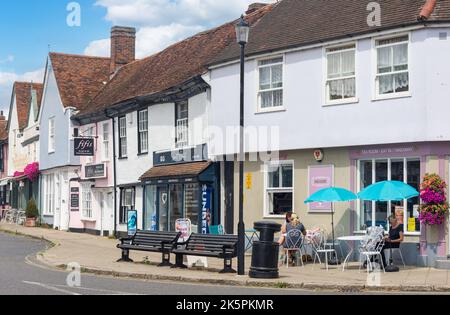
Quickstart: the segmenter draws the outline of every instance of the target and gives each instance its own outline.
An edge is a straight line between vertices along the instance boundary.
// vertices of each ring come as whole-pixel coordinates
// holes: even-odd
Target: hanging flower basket
[[[37,179],[40,173],[39,170],[39,163],[35,162],[26,166],[25,170],[24,168],[24,173],[30,181],[33,181]]]
[[[420,197],[423,203],[420,208],[419,220],[422,224],[433,225],[440,225],[444,223],[447,214],[449,209],[446,196],[446,192],[447,184],[436,174],[426,174],[420,188]]]

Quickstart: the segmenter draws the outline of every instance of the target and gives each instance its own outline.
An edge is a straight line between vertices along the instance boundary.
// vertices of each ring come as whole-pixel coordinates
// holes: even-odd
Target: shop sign
[[[183,163],[204,161],[208,159],[207,145],[203,144],[193,148],[183,149],[173,151],[157,152],[154,153],[154,166],[158,166]]]
[[[79,197],[79,188],[77,187],[72,187],[71,190],[70,205],[71,203],[71,211],[78,211],[79,209],[80,200]]]
[[[309,196],[320,190],[325,188],[329,188],[333,186],[334,176],[334,169],[333,165],[325,165],[321,166],[309,166]],[[309,211],[332,211],[332,203],[325,202],[323,203],[313,203],[309,204]]]
[[[180,241],[182,242],[187,241],[192,233],[192,225],[190,220],[186,218],[182,218],[184,219],[180,219],[176,220],[175,227],[176,232],[181,232]]]
[[[129,211],[128,212],[128,218],[127,222],[128,232],[128,236],[134,236],[137,232],[138,213],[137,212],[136,210],[131,210]]]
[[[89,165],[85,167],[85,178],[93,179],[98,178],[105,178],[106,176],[106,165],[104,164],[99,164],[95,165]]]
[[[252,182],[253,184],[252,177],[252,173],[247,173],[246,176],[246,188],[247,190],[251,190],[252,188]]]
[[[201,233],[204,234],[209,234],[209,227],[211,220],[211,190],[207,185],[203,185],[202,188],[202,225]]]
[[[93,157],[94,155],[94,138],[75,138],[74,141],[74,152],[75,156],[82,156]]]

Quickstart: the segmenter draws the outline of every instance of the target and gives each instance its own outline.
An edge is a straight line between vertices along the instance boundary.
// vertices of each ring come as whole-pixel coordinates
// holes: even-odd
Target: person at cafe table
[[[385,244],[381,252],[383,262],[384,266],[387,266],[386,261],[385,254],[385,250],[389,250],[390,248],[397,249],[401,246],[400,245],[404,240],[404,235],[403,231],[404,227],[402,223],[401,225],[398,220],[395,216],[391,216],[389,219],[390,224],[390,228],[389,233],[385,238]]]

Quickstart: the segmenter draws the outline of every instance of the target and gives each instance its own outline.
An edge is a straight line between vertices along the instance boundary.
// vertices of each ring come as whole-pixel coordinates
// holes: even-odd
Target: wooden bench
[[[190,238],[185,243],[178,243],[172,251],[172,253],[176,255],[176,264],[171,268],[180,268],[184,269],[188,267],[183,264],[183,257],[188,256],[211,257],[223,259],[224,261],[224,269],[219,273],[236,273],[236,271],[232,269],[232,259],[237,257],[237,249],[238,237],[234,235],[221,235],[199,234],[192,234]]]
[[[167,232],[145,231],[138,231],[134,237],[120,239],[121,243],[116,246],[122,250],[122,258],[117,261],[120,262],[134,262],[129,257],[129,251],[131,250],[149,252],[155,252],[162,253],[162,263],[157,266],[173,266],[170,262],[170,254],[182,234],[178,232]]]

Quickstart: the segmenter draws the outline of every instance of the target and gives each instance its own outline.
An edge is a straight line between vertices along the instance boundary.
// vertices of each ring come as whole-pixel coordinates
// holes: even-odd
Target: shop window
[[[420,233],[420,223],[418,219],[419,197],[415,197],[408,200],[384,202],[360,201],[359,205],[360,221],[359,229],[364,230],[371,226],[382,226],[387,230],[389,229],[388,216],[395,215],[404,226],[404,233]],[[359,189],[361,190],[375,183],[387,180],[394,180],[404,182],[419,190],[420,182],[420,160],[415,158],[394,158],[390,159],[381,159],[365,160],[359,161]]]
[[[396,95],[409,92],[409,70],[408,49],[409,35],[386,39],[376,40],[377,66],[376,84],[377,88],[377,96],[390,95]]]
[[[266,215],[283,215],[287,212],[292,211],[293,207],[293,163],[284,161],[279,163],[271,163],[267,166],[266,177],[265,199],[266,197]]]
[[[183,204],[183,185],[170,185],[169,188],[169,194],[170,198],[169,205],[169,228],[168,226],[169,231],[175,231],[175,221],[184,217]]]
[[[356,78],[355,61],[356,47],[354,44],[341,47],[333,48],[328,48],[326,51],[327,67],[327,103],[331,103],[356,98]]]
[[[283,64],[284,62],[283,57],[276,58],[258,61],[259,83],[259,87],[258,98],[259,108],[261,111],[273,109],[282,108],[283,106]]]
[[[198,231],[200,211],[200,206],[199,202],[200,194],[200,188],[199,184],[186,184],[184,190],[185,190],[184,195],[185,214],[186,218],[190,220],[192,225],[192,230],[195,234]]]
[[[121,189],[120,194],[121,205],[120,209],[119,218],[119,223],[122,224],[126,224],[127,222],[127,215],[128,211],[133,210],[135,210],[135,189],[136,188],[133,187],[129,188],[125,188]]]

